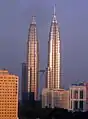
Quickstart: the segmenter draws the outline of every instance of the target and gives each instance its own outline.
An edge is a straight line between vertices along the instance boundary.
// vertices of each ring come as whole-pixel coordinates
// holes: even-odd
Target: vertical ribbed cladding
[[[36,25],[35,16],[33,16],[32,19],[32,21],[30,25],[28,35],[27,50],[27,70],[28,80],[28,84],[27,89],[28,93],[33,93],[34,95],[34,99],[37,100],[38,98],[38,80],[39,76],[38,78],[39,64],[39,47],[37,33],[36,29]]]
[[[47,88],[54,89],[54,88],[59,89],[60,87],[60,76],[61,78],[60,73],[60,67],[61,69],[60,64],[60,31],[59,31],[60,29],[58,27],[58,23],[56,17],[56,12],[55,7],[54,5],[54,10],[53,17],[51,23],[49,37],[48,52],[48,65],[47,80]]]

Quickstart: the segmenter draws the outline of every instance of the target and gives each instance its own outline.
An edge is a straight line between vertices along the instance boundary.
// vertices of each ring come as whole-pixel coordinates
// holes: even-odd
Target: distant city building
[[[70,102],[69,104],[70,108],[69,106],[70,110],[76,110],[87,111],[88,109],[88,83],[83,83],[85,84],[79,83],[81,84],[76,84],[71,86],[69,90],[69,94],[70,98],[69,96]]]
[[[0,119],[18,119],[18,80],[19,80],[18,76],[11,74],[6,70],[4,69],[5,70],[0,70]]]
[[[39,65],[39,47],[37,34],[36,27],[36,23],[34,18],[34,16],[31,24],[30,24],[28,36],[27,49],[27,81],[28,79],[27,83],[28,81],[27,87],[27,91],[29,96],[31,95],[29,94],[34,94],[34,99],[37,100],[38,98],[38,85],[39,81],[38,83],[39,75],[38,77]]]
[[[22,75],[21,86],[22,98],[22,102],[24,102],[28,100],[27,89],[27,82],[28,84],[27,79],[27,67],[26,63],[22,63]]]
[[[57,89],[59,90],[55,89],[51,89],[45,88],[44,90],[43,88],[42,95],[42,108],[49,107],[53,108],[56,107],[60,108],[69,109],[69,91],[67,91],[63,89]]]
[[[50,28],[49,38],[48,47],[48,65],[47,74],[46,83],[46,87],[50,89],[59,89],[61,86],[61,80],[60,82],[61,78],[61,70],[60,61],[61,63],[60,57],[61,59],[60,54],[60,48],[61,50],[60,45],[60,30],[58,26],[58,22],[57,22],[55,9],[54,7],[54,12],[53,17]]]

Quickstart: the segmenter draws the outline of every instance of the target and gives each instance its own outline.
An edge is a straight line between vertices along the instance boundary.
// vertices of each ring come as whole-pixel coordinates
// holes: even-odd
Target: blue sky
[[[48,40],[49,29],[52,17],[53,9],[54,4],[56,4],[56,9],[57,19],[60,24],[61,40],[62,52],[62,78],[63,86],[67,87],[68,86],[72,83],[76,81],[88,80],[88,9],[87,4],[88,6],[88,0],[0,0],[0,68],[6,67],[5,68],[9,69],[9,71],[18,75],[21,77],[21,63],[25,61],[26,59],[26,45],[28,34],[28,29],[29,25],[31,22],[31,18],[33,15],[36,16],[37,28],[38,35],[40,46],[40,66],[42,70],[46,67],[47,63]],[[41,78],[41,86],[42,86],[44,82],[44,78]]]

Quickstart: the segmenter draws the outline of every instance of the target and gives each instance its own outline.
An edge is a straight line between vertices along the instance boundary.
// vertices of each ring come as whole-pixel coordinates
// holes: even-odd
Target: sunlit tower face
[[[47,88],[52,88],[50,89],[57,88],[59,89],[60,87],[60,34],[57,21],[56,16],[55,10],[54,8],[54,13],[50,28],[49,39],[48,46],[49,44],[48,50],[49,48],[48,55],[48,64],[47,79]]]
[[[39,66],[39,59],[38,61],[39,57],[38,42],[36,28],[36,23],[34,19],[34,16],[31,24],[30,24],[28,37],[27,48],[27,69],[28,79],[28,83],[27,90],[29,94],[30,92],[34,93],[34,96],[35,100],[37,100],[38,96],[38,72],[39,68],[38,70]]]

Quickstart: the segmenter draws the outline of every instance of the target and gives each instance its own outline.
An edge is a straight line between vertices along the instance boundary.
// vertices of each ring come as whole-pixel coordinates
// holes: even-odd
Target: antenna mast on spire
[[[57,24],[56,13],[56,5],[55,3],[54,8],[53,19],[52,23],[53,22],[56,22]]]
[[[54,6],[54,16],[56,16],[56,3]]]

